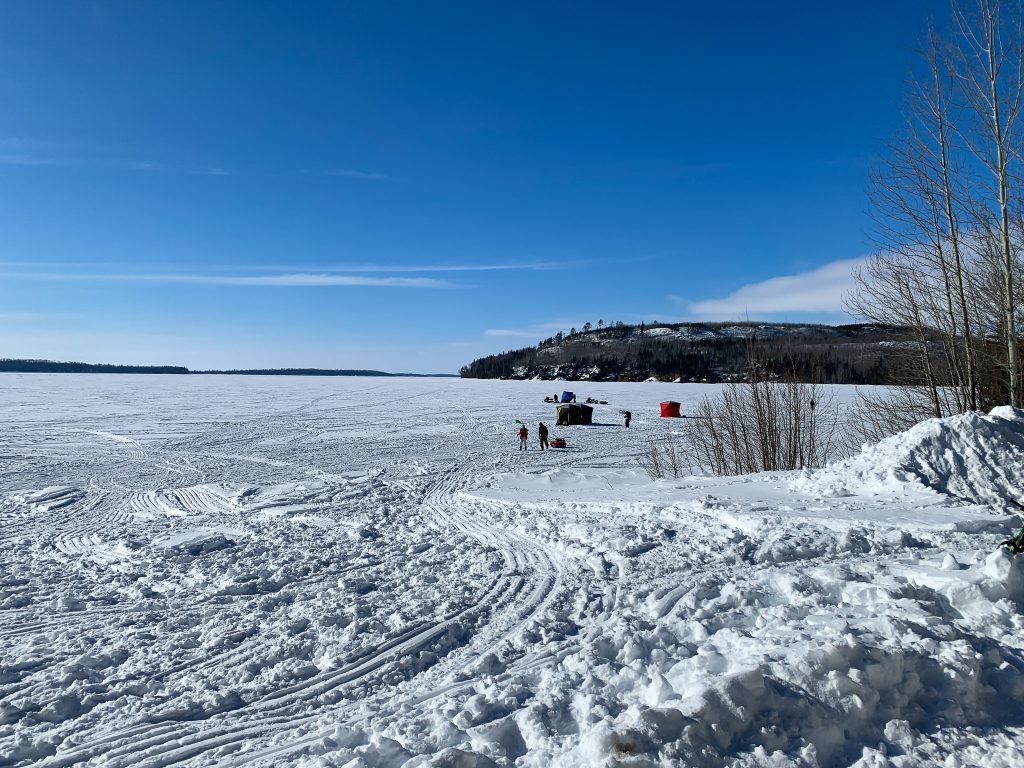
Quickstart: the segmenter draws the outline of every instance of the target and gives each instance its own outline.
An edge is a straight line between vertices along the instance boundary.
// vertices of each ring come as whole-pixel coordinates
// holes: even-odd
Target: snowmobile
[[[1002,546],[1006,546],[1009,551],[1015,554],[1019,554],[1024,552],[1024,527],[1022,527],[1015,535],[1001,543]]]

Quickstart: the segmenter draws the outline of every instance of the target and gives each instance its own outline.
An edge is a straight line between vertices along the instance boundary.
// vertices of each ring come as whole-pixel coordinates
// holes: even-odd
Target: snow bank
[[[860,454],[820,471],[806,473],[793,482],[793,489],[826,497],[899,493],[922,487],[968,502],[998,506],[1019,505],[1024,497],[1024,411],[1000,406],[988,414],[972,413],[925,421],[904,432],[864,448]]]
[[[632,610],[620,606],[589,625],[585,620],[579,649],[533,686],[533,701],[511,718],[524,746],[511,755],[497,739],[487,744],[491,756],[514,757],[523,766],[691,765],[696,766],[798,766],[813,768],[857,764],[864,753],[881,766],[961,765],[935,756],[977,745],[973,729],[1000,726],[1011,714],[1006,704],[1024,695],[1021,656],[1015,646],[1024,574],[1019,560],[998,549],[991,554],[973,553],[969,565],[959,565],[949,553],[905,556],[883,561],[766,570],[725,568],[686,579],[675,589],[655,592]],[[528,681],[522,676],[476,689],[490,701],[506,700]],[[982,740],[988,766],[1019,764],[1020,752],[1007,745],[1002,753]],[[903,754],[907,762],[887,762]]]

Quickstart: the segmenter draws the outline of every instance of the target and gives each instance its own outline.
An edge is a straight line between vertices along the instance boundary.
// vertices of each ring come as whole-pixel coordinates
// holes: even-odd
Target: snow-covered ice
[[[592,427],[554,428],[551,383],[437,379],[5,375],[0,379],[0,765],[602,766],[1018,766],[1024,764],[1024,568],[997,545],[1016,527],[1024,468],[1024,414],[1006,409],[926,423],[820,472],[649,480],[634,461],[647,441],[677,426],[657,416],[663,398],[689,403],[717,387],[658,383],[572,385],[578,396],[602,399]],[[565,450],[536,451],[536,422],[569,441]],[[516,418],[531,428],[531,451],[517,452]],[[632,429],[622,428],[619,408],[633,411]],[[836,388],[839,401],[850,402],[852,389]]]

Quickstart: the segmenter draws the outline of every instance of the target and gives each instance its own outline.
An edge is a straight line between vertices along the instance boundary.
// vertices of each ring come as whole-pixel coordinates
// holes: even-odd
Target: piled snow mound
[[[1020,750],[970,763],[928,756],[932,737],[976,727],[996,734],[1006,722],[1007,702],[1021,700],[1024,684],[1016,641],[1020,601],[1024,594],[1024,562],[997,548],[992,554],[960,552],[971,564],[958,564],[951,553],[908,553],[903,557],[761,571],[710,571],[634,605],[634,615],[621,607],[581,633],[580,648],[536,683],[535,703],[514,716],[528,750],[515,766],[699,766],[703,768],[832,768],[908,768],[912,766],[1021,766]],[[858,756],[878,752],[907,759],[860,762]],[[949,750],[961,754],[969,742],[963,741]]]
[[[803,474],[793,484],[793,489],[825,496],[869,495],[905,490],[908,485],[922,485],[941,493],[974,503],[1002,506],[1008,503],[1020,503],[1024,497],[1024,411],[1003,406],[994,409],[987,415],[977,412],[924,421],[906,431],[864,448],[860,454],[822,470]]]

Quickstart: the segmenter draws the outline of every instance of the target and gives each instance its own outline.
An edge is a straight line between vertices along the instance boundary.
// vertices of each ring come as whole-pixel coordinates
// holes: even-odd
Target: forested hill
[[[741,380],[748,375],[752,360],[763,374],[811,382],[845,384],[872,384],[889,382],[901,360],[907,337],[906,329],[876,325],[828,325],[741,323],[704,323],[633,325],[616,323],[611,326],[551,337],[537,345],[480,358],[460,370],[465,378],[556,379],[604,381],[641,381],[653,377],[663,381],[712,382]]]

